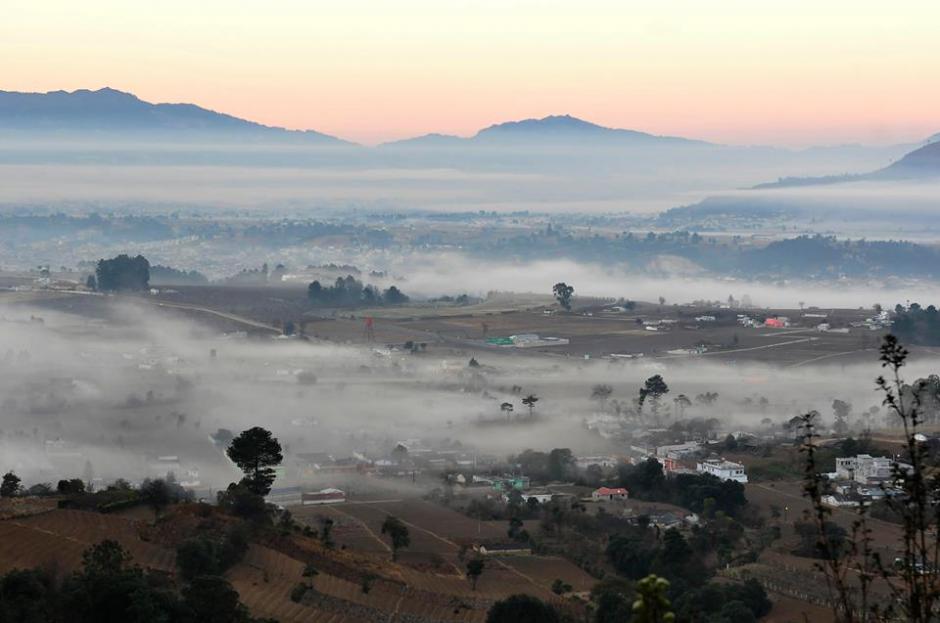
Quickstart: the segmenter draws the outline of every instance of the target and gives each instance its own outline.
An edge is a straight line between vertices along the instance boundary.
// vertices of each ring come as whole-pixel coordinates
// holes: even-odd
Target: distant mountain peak
[[[563,143],[569,146],[602,144],[608,146],[650,146],[658,144],[685,145],[712,145],[706,142],[676,137],[660,136],[638,131],[606,127],[568,114],[559,114],[536,118],[531,118],[502,122],[485,127],[469,138],[433,133],[388,143],[384,146],[409,147],[440,147],[486,145],[493,146],[528,143],[540,144]]]
[[[460,145],[467,143],[468,139],[453,135],[438,133],[429,133],[424,135],[387,142],[380,145],[380,147],[448,147]]]
[[[548,131],[588,131],[592,132],[603,131],[617,131],[573,116],[569,114],[551,115],[540,118],[530,118],[521,120],[504,122],[492,125],[479,131],[477,136],[492,132],[519,131],[531,132]]]
[[[708,145],[704,142],[677,137],[661,136],[634,130],[607,127],[567,114],[560,114],[500,123],[492,125],[479,131],[472,139],[484,141],[498,141],[518,139],[550,141],[559,140],[575,143],[580,140],[601,141],[612,144],[648,144],[665,143],[695,145]]]

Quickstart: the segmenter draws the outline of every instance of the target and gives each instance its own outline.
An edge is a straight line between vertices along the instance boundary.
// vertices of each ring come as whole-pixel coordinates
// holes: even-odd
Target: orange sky
[[[711,0],[609,1],[499,0],[163,0],[158,4],[120,0],[5,0],[0,23],[0,89],[34,91],[112,86],[151,101],[186,101],[272,125],[315,129],[368,144],[428,132],[469,134],[486,125],[503,120],[567,113],[607,125],[727,142],[799,145],[845,142],[884,143],[919,140],[940,130],[940,1]]]

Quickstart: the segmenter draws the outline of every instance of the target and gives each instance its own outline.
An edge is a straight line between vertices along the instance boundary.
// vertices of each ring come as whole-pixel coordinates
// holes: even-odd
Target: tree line
[[[317,280],[309,284],[307,292],[309,302],[315,306],[334,307],[361,307],[389,305],[390,306],[403,305],[409,302],[410,298],[397,287],[393,285],[383,291],[373,285],[368,285],[348,274],[345,278],[339,277],[332,286],[324,286]]]

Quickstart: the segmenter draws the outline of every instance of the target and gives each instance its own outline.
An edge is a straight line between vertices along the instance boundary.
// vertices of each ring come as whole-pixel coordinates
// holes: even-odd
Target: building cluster
[[[836,471],[827,474],[832,490],[823,497],[823,502],[829,506],[838,507],[851,507],[880,500],[900,492],[894,484],[896,469],[906,473],[912,469],[910,465],[898,462],[887,457],[873,457],[867,454],[861,454],[854,457],[836,458]]]
[[[710,474],[722,480],[730,480],[746,484],[748,480],[745,466],[713,455],[708,457],[709,452],[707,446],[698,441],[688,441],[680,443],[656,446],[652,448],[640,445],[633,445],[630,449],[635,453],[634,462],[638,462],[652,458],[660,463],[667,474],[691,473]]]
[[[436,472],[450,470],[472,470],[478,467],[493,465],[498,461],[498,457],[446,446],[439,446],[420,439],[413,438],[397,441],[390,452],[382,453],[355,451],[344,457],[337,457],[327,452],[299,452],[291,455],[285,463],[287,467],[286,477],[290,480],[300,480],[328,476],[337,476],[358,474],[391,477],[413,477],[426,472]]]
[[[736,320],[738,324],[744,327],[751,328],[759,327],[761,323],[750,316],[746,314],[738,314]]]
[[[867,328],[872,331],[877,331],[891,328],[892,322],[889,312],[883,310],[873,316],[865,319],[865,320],[858,324],[858,326]]]

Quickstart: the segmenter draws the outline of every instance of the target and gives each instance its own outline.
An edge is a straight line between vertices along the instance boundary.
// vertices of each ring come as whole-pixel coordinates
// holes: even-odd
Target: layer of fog
[[[570,211],[651,213],[699,200],[713,193],[752,185],[786,175],[823,175],[879,168],[902,153],[905,148],[835,148],[797,152],[767,148],[682,147],[644,147],[612,150],[601,147],[574,149],[505,149],[445,150],[359,149],[239,148],[235,147],[155,149],[151,146],[111,148],[6,145],[0,152],[0,178],[4,204],[70,201],[132,202],[186,202],[214,207],[230,206],[265,211],[291,204],[313,215],[326,208],[363,206],[390,209],[476,210],[565,212]]]
[[[531,292],[551,294],[553,284],[563,281],[575,287],[575,295],[655,302],[661,295],[670,304],[684,304],[696,301],[726,301],[729,295],[740,301],[747,296],[755,306],[790,309],[799,308],[799,303],[824,308],[871,308],[876,302],[888,307],[909,301],[919,301],[926,304],[940,301],[940,283],[892,283],[874,280],[867,282],[854,281],[814,282],[783,281],[772,283],[706,276],[692,264],[678,258],[661,258],[654,275],[646,267],[612,266],[578,262],[566,259],[521,263],[482,260],[457,254],[412,257],[400,266],[396,264],[393,273],[407,276],[401,287],[410,294],[430,297],[461,292],[482,296],[491,291]]]
[[[709,197],[693,208],[687,228],[695,231],[695,219],[717,213],[724,208],[735,214],[746,212],[755,218],[768,218],[767,229],[776,225],[784,227],[784,231],[777,231],[778,236],[792,235],[804,231],[832,233],[841,237],[863,237],[869,239],[907,239],[921,241],[936,241],[940,235],[935,216],[940,205],[940,178],[927,178],[922,180],[888,181],[865,181],[798,187],[726,191]],[[682,227],[683,223],[672,223],[673,227]],[[736,224],[732,222],[727,225],[733,230]],[[698,217],[695,208],[702,208]]]
[[[811,407],[827,413],[834,397],[851,401],[860,412],[879,402],[871,381],[880,371],[876,361],[864,365],[780,369],[763,365],[730,365],[703,360],[622,363],[478,354],[481,368],[468,368],[466,353],[416,355],[361,346],[272,339],[247,340],[219,335],[203,326],[142,307],[117,308],[104,320],[10,304],[0,308],[0,342],[4,348],[0,381],[1,470],[14,469],[29,483],[85,474],[88,469],[105,483],[120,476],[134,480],[157,475],[153,466],[156,456],[177,455],[182,469],[197,468],[204,487],[219,488],[238,475],[209,439],[208,434],[222,427],[237,431],[256,424],[271,429],[284,443],[290,463],[297,452],[328,452],[340,458],[356,451],[384,457],[398,441],[417,437],[446,448],[458,440],[468,452],[504,457],[527,448],[571,447],[577,454],[622,454],[626,449],[583,428],[584,421],[602,409],[590,396],[593,385],[608,382],[614,389],[612,399],[630,403],[647,376],[663,373],[674,395],[716,391],[722,396],[714,408],[691,407],[686,416],[720,417],[728,431],[741,426],[758,427],[767,416],[778,424]],[[503,424],[499,404],[509,400],[523,414],[522,395],[538,394],[537,422]],[[938,361],[920,360],[908,370],[911,377],[935,371]],[[302,370],[316,374],[316,384],[299,383],[297,373]],[[758,409],[756,396],[767,397],[770,406]]]

